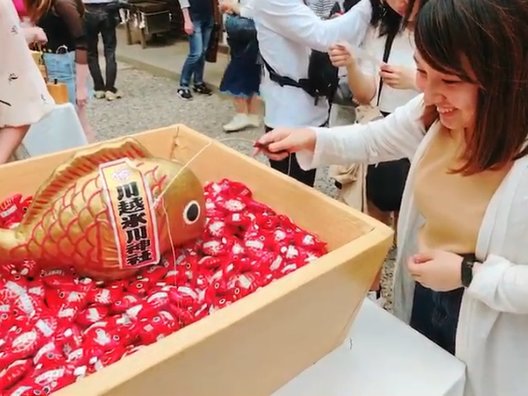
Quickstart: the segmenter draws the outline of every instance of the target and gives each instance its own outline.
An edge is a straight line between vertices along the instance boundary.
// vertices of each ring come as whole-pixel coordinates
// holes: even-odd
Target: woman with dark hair
[[[91,81],[87,61],[87,40],[84,23],[84,7],[81,0],[25,0],[27,12],[32,22],[43,29],[48,39],[44,59],[49,79],[64,83],[68,87],[69,101],[76,105],[77,113],[89,142],[95,141],[95,136],[88,122],[86,111],[87,102],[90,95],[90,85]]]
[[[408,157],[412,162],[403,198],[398,227],[398,253],[394,284],[394,313],[443,348],[454,354],[467,365],[466,396],[525,396],[528,388],[528,380],[525,374],[528,354],[528,216],[527,204],[528,190],[528,67],[528,2],[524,0],[430,0],[421,10],[415,26],[417,77],[417,86],[425,92],[383,119],[368,124],[333,128],[277,129],[259,139],[267,156],[276,159],[285,157],[281,151],[296,152],[304,170],[325,164],[345,164],[356,161],[375,163]]]
[[[369,28],[356,57],[353,49],[345,43],[332,46],[330,53],[330,58],[334,66],[346,68],[349,87],[359,105],[356,111],[357,122],[362,122],[361,115],[367,114],[372,107],[377,108],[384,117],[391,113],[398,107],[407,102],[418,94],[415,82],[416,67],[413,58],[415,48],[412,24],[402,22],[407,10],[407,3],[399,0],[370,0],[373,10]],[[367,209],[369,213],[390,225],[392,215],[397,218],[409,165],[408,160],[404,159],[369,167],[366,187]],[[426,0],[417,3],[423,4]]]

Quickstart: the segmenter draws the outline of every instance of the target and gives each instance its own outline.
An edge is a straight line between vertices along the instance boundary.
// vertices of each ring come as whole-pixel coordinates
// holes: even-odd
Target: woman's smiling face
[[[440,118],[440,122],[447,128],[451,130],[460,129],[473,129],[475,125],[477,110],[479,88],[476,83],[462,80],[459,76],[438,71],[429,66],[417,51],[415,57],[417,68],[416,82],[419,89],[424,92],[424,101],[427,106],[435,106]]]

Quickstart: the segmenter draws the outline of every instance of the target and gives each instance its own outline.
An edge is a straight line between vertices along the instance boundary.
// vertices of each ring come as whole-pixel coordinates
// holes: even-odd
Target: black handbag
[[[257,33],[253,19],[246,18],[238,15],[227,15],[225,22],[225,29],[229,39],[242,42],[249,42],[257,39]]]
[[[410,162],[407,158],[398,160],[379,163],[368,167],[366,181],[366,197],[370,201],[379,209],[386,212],[399,211],[401,204],[402,196],[410,166]],[[387,36],[383,58],[383,62],[387,62],[389,57],[391,47],[395,35]],[[378,107],[380,98],[383,81],[380,79],[377,102]]]

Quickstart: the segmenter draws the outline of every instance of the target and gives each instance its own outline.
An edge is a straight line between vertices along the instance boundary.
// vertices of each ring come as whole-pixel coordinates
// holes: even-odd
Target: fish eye
[[[199,219],[200,215],[200,210],[201,212],[200,206],[197,201],[193,200],[188,203],[185,207],[183,213],[183,218],[185,223],[190,225],[194,223]]]
[[[65,297],[65,293],[64,292],[60,292],[59,295],[60,298],[64,298]]]
[[[117,335],[113,335],[113,337],[112,337],[114,341],[119,341],[120,339],[121,338]]]

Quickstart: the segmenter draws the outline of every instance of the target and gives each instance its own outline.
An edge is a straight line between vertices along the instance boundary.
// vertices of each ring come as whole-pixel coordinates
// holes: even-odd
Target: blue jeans
[[[205,54],[210,40],[214,22],[212,15],[210,18],[202,19],[191,17],[194,26],[194,30],[193,34],[189,36],[189,53],[183,66],[181,74],[180,86],[189,88],[192,78],[195,85],[203,84],[203,77],[205,62]]]
[[[453,355],[455,354],[455,348],[456,334],[462,297],[464,292],[464,287],[447,292],[437,292],[424,287],[416,282],[410,326]]]

